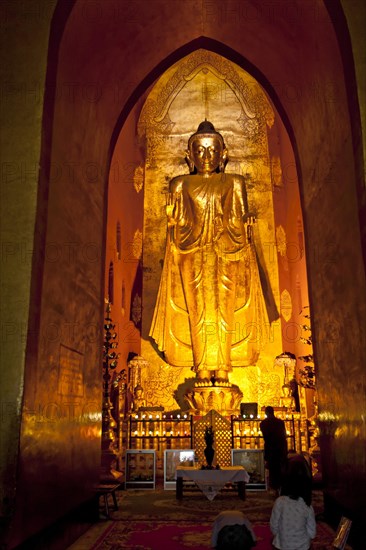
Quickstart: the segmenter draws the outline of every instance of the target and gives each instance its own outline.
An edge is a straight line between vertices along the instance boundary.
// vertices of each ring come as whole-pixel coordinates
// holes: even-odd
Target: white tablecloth
[[[233,466],[214,470],[209,470],[192,467],[177,467],[176,472],[176,478],[181,477],[187,480],[193,481],[196,484],[209,500],[213,500],[215,497],[225,485],[226,483],[233,482],[243,482],[248,483],[250,478],[246,470],[241,466]]]

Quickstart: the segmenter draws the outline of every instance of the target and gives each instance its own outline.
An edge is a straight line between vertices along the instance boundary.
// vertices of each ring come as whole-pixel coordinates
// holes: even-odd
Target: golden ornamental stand
[[[103,376],[103,391],[102,414],[102,436],[101,477],[101,481],[117,480],[123,475],[116,470],[117,455],[116,442],[117,444],[115,430],[117,425],[111,413],[113,406],[110,399],[110,382],[111,378],[110,371],[116,369],[118,362],[119,354],[112,350],[118,347],[118,342],[116,341],[117,335],[114,331],[115,326],[110,318],[111,304],[108,302],[106,310],[107,314],[104,325],[103,366],[104,371]]]

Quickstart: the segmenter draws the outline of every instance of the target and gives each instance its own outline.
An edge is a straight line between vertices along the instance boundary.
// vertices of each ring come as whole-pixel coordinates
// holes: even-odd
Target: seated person
[[[250,550],[256,543],[256,537],[249,521],[240,510],[227,510],[222,512],[215,518],[212,532],[211,543],[212,547],[218,550]]]
[[[281,496],[276,499],[271,513],[270,522],[270,527],[271,531],[274,536],[273,543],[274,548],[280,550],[286,549],[309,550],[311,547],[311,542],[316,535],[316,521],[313,507],[305,501],[306,496],[306,489],[304,492],[304,477],[294,471],[287,474],[285,492]]]

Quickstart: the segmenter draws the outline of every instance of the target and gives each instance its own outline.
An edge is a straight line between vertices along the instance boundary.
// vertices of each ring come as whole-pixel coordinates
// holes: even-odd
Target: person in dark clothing
[[[236,510],[226,510],[219,513],[217,517],[215,518],[212,531],[211,542],[211,546],[217,550],[249,550],[256,545],[256,537],[252,527],[249,521],[244,515],[242,511]]]
[[[264,455],[266,466],[269,471],[269,484],[270,488],[276,491],[280,490],[282,475],[286,466],[287,456],[287,439],[284,421],[274,416],[274,408],[268,405],[265,409],[266,418],[260,424],[260,429],[263,435],[264,441]]]
[[[296,486],[299,494],[308,506],[311,506],[312,496],[312,471],[309,463],[303,454],[290,450],[288,453],[287,462],[283,477],[281,491],[281,495],[286,495],[291,496],[291,490],[296,480]]]

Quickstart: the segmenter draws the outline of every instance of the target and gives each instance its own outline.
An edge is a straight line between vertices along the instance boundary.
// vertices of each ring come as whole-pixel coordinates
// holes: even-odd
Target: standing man
[[[284,421],[274,416],[274,410],[272,406],[267,406],[265,409],[266,418],[260,424],[260,429],[263,435],[264,441],[264,455],[266,466],[269,471],[269,484],[270,488],[278,492],[281,486],[281,482],[282,474],[286,465],[287,455],[287,436]]]

